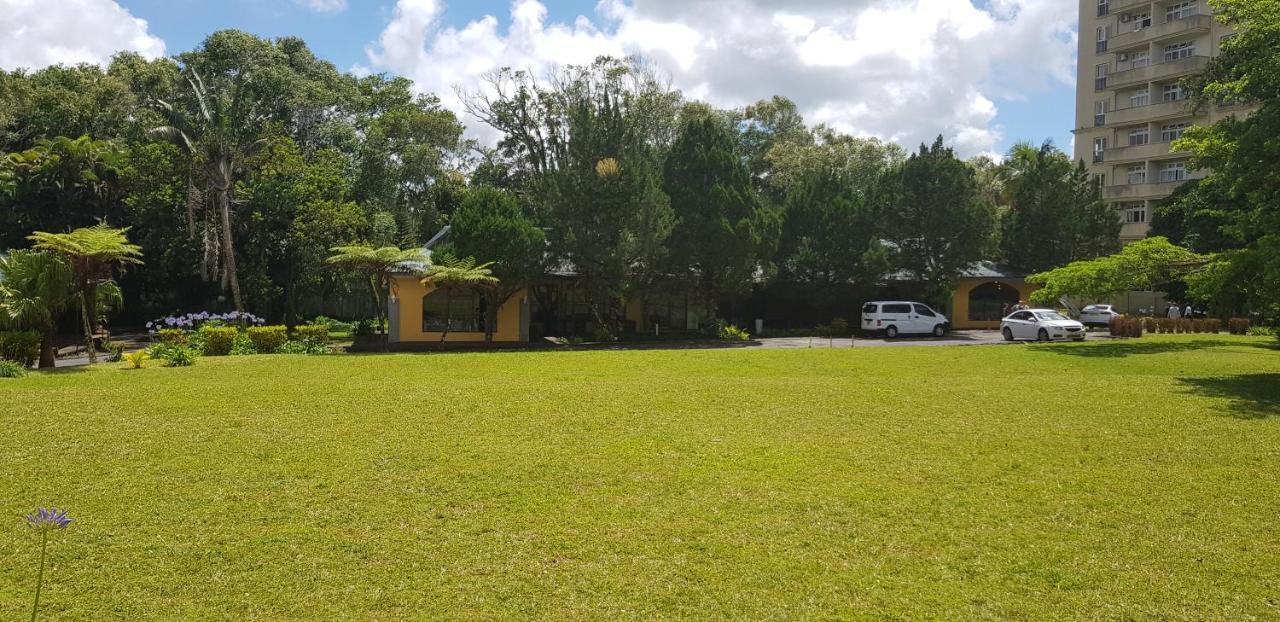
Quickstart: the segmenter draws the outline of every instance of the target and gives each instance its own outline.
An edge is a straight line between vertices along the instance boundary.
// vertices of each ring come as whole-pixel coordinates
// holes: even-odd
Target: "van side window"
[[[916,313],[924,317],[936,317],[936,315],[931,309],[924,305],[919,304],[915,304],[914,307]]]
[[[907,304],[887,304],[882,307],[882,312],[886,314],[909,314],[911,311],[911,306]]]
[[[875,314],[878,310],[878,305],[874,303],[868,303],[863,306],[862,312],[868,314]]]

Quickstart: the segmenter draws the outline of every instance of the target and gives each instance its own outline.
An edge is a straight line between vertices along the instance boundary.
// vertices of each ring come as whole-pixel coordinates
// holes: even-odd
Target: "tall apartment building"
[[[1080,6],[1075,156],[1090,164],[1091,172],[1103,180],[1105,198],[1123,220],[1122,243],[1146,237],[1154,203],[1169,196],[1185,180],[1202,177],[1205,173],[1188,170],[1188,153],[1171,151],[1171,144],[1189,126],[1210,124],[1233,111],[1220,108],[1195,110],[1179,81],[1204,69],[1211,57],[1218,54],[1223,40],[1233,35],[1231,29],[1215,20],[1205,0],[1079,0]]]

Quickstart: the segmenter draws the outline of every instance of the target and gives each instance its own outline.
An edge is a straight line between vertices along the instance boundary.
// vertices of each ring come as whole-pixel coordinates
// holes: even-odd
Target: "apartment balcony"
[[[1205,14],[1199,14],[1169,21],[1137,30],[1130,29],[1112,36],[1108,43],[1109,48],[1113,50],[1159,41],[1171,37],[1193,32],[1198,33],[1210,32],[1213,22],[1213,16]],[[1122,30],[1128,25],[1131,29],[1131,24],[1121,24]]]
[[[1123,223],[1120,234],[1121,241],[1134,241],[1143,239],[1147,237],[1150,231],[1150,225],[1147,221],[1142,223]]]
[[[1147,105],[1114,110],[1106,113],[1106,126],[1128,125],[1150,121],[1155,121],[1192,115],[1200,116],[1204,111],[1196,111],[1193,102],[1187,98],[1183,100],[1166,102],[1162,101]]]
[[[1189,176],[1186,180],[1167,182],[1158,182],[1140,184],[1120,185],[1108,186],[1104,188],[1104,198],[1110,200],[1151,200],[1162,199],[1169,196],[1180,186],[1187,181],[1203,177],[1203,173]]]
[[[1204,70],[1210,59],[1206,56],[1193,56],[1184,58],[1163,62],[1116,73],[1107,78],[1107,89],[1118,89],[1158,81],[1165,81],[1183,77]]]
[[[1183,152],[1171,152],[1171,142],[1153,142],[1148,144],[1118,147],[1105,150],[1104,160],[1107,164],[1143,161],[1162,158],[1172,155],[1185,153]]]
[[[1112,14],[1120,13],[1135,7],[1149,7],[1153,4],[1153,0],[1111,0],[1110,5],[1109,13]]]

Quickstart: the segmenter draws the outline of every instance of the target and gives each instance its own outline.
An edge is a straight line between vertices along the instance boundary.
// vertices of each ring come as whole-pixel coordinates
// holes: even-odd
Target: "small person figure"
[[[1169,308],[1167,312],[1167,317],[1170,319],[1174,319],[1176,320],[1181,318],[1182,314],[1181,308],[1176,304],[1172,304]]]
[[[1189,319],[1193,318],[1193,314],[1194,310],[1190,303],[1187,303],[1182,313],[1183,318]]]

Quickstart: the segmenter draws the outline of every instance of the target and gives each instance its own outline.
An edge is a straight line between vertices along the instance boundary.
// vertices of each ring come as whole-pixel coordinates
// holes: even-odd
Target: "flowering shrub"
[[[230,354],[239,333],[238,329],[232,327],[208,325],[206,324],[198,330],[198,339],[202,353],[208,356],[225,356]]]
[[[166,344],[186,346],[190,344],[190,338],[187,332],[181,329],[173,328],[166,328],[155,332],[153,335],[153,341]]]
[[[257,353],[268,354],[276,353],[279,349],[288,340],[287,327],[280,325],[274,326],[259,326],[249,327],[246,332],[248,338],[252,343]]]
[[[0,359],[12,361],[24,366],[30,366],[39,358],[42,339],[41,333],[35,331],[0,331]]]
[[[147,323],[146,327],[151,334],[164,329],[181,329],[194,330],[209,322],[243,323],[253,325],[265,325],[265,320],[250,313],[234,311],[219,314],[203,311],[198,313],[189,313],[182,315],[173,315],[160,318]]]

